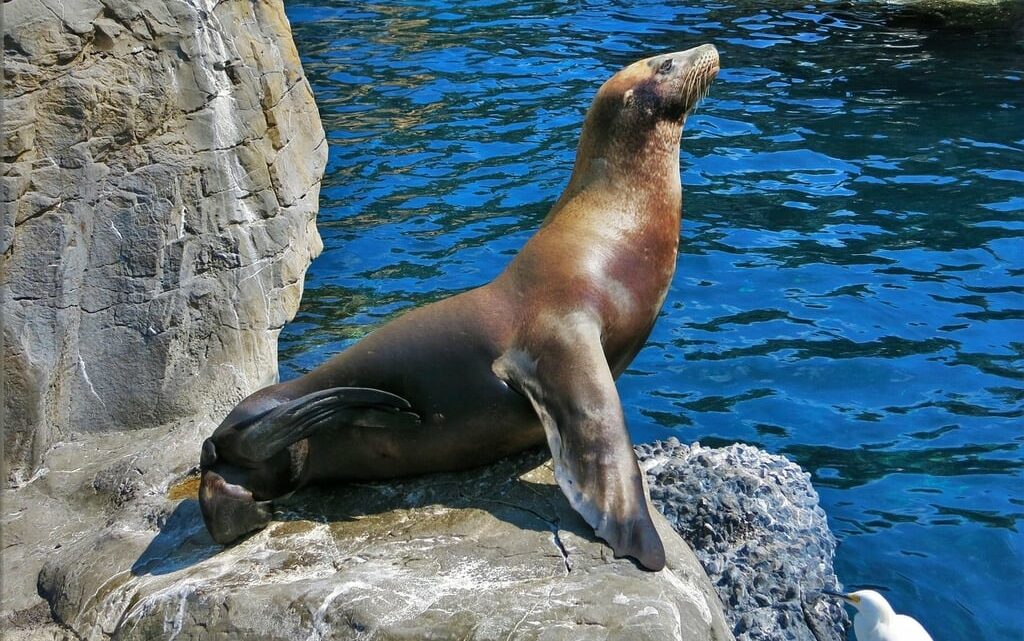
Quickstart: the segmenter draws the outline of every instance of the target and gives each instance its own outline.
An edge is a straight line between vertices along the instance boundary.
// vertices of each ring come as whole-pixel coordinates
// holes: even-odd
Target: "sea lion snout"
[[[684,111],[689,111],[705,94],[711,82],[719,71],[719,54],[714,45],[706,44],[687,50],[652,57],[640,62],[647,66],[654,82],[665,86],[663,92],[667,95],[675,94],[682,99]]]
[[[656,72],[663,75],[671,73],[684,73],[689,69],[695,69],[707,66],[714,66],[716,72],[719,61],[719,55],[716,47],[711,44],[705,44],[687,50],[654,56],[640,61],[636,64],[645,65]]]
[[[704,86],[705,89],[720,70],[720,61],[719,54],[716,47],[710,44],[706,44],[691,49],[684,53],[690,54],[688,64],[693,71],[692,72]]]
[[[706,94],[719,69],[719,53],[712,44],[705,44],[687,50],[658,55],[637,61],[621,70],[604,83],[597,95],[592,122],[604,121],[599,129],[607,129],[619,123],[629,136],[634,136],[636,131],[644,131],[661,120],[680,124],[686,116]]]

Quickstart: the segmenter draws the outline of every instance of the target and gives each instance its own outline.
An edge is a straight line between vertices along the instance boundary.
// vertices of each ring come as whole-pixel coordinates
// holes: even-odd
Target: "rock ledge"
[[[843,641],[849,621],[844,609],[832,599],[819,599],[821,589],[840,586],[832,565],[836,544],[807,473],[787,459],[744,444],[710,449],[697,443],[689,447],[672,438],[667,441],[637,446],[638,457],[646,470],[653,503],[685,540],[691,544],[726,606],[726,616],[738,641]]]
[[[570,507],[555,484],[545,455],[531,452],[470,473],[437,475],[407,481],[305,491],[283,504],[269,528],[228,549],[214,544],[203,527],[194,498],[180,502],[155,537],[130,518],[63,550],[45,566],[39,585],[59,619],[83,639],[145,639],[171,636],[179,640],[224,636],[235,639],[546,639],[731,640],[717,596],[687,545],[657,516],[669,557],[667,570],[655,574],[640,570],[631,560],[617,559]]]

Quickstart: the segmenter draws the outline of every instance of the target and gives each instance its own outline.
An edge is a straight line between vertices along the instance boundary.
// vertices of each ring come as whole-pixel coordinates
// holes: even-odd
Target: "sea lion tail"
[[[267,395],[252,397],[241,404],[203,444],[200,459],[201,477],[199,501],[204,523],[215,542],[226,544],[248,533],[265,527],[272,519],[272,503],[269,499],[295,489],[300,481],[295,475],[302,465],[292,460],[289,471],[281,466],[287,464],[288,456],[273,459],[285,449],[320,430],[334,426],[403,427],[419,424],[419,417],[410,411],[410,402],[396,395],[376,389],[347,387],[322,390],[279,404],[268,411],[258,409],[261,403],[266,403]],[[289,455],[305,457],[305,448],[300,448]]]

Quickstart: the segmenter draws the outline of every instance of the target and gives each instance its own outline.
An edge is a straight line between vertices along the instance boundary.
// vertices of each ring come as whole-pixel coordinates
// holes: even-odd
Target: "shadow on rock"
[[[186,499],[178,504],[156,536],[130,568],[133,576],[170,574],[201,562],[217,554],[224,548],[215,543],[207,532],[202,520],[198,502],[194,499]]]
[[[547,459],[546,452],[537,451],[503,460],[490,466],[459,473],[442,473],[375,483],[357,483],[315,486],[303,489],[288,498],[275,501],[273,519],[267,528],[270,537],[279,538],[302,532],[312,523],[327,525],[335,529],[346,529],[375,516],[373,528],[377,534],[383,529],[408,530],[412,524],[406,520],[409,511],[426,509],[437,514],[431,526],[446,532],[445,516],[449,510],[478,510],[519,529],[556,534],[561,529],[588,540],[597,540],[592,530],[571,508],[556,487],[529,480],[529,472]],[[205,528],[197,499],[188,497],[177,505],[156,536],[132,565],[131,574],[135,576],[171,574],[203,562],[258,535],[256,531],[226,546],[215,543]]]
[[[481,638],[533,639],[538,630],[562,630],[550,639],[609,638],[731,640],[718,599],[694,555],[659,514],[655,522],[666,545],[667,570],[657,573],[641,572],[632,561],[617,560],[569,505],[556,484],[545,452],[532,452],[471,471],[389,481],[310,488],[277,503],[273,521],[267,527],[226,548],[214,543],[206,532],[196,499],[189,497],[178,503],[158,534],[116,528],[45,568],[39,584],[57,616],[85,639],[106,635],[125,641],[159,638],[222,638],[279,641],[320,636],[340,639]],[[120,559],[138,559],[127,569]]]
[[[555,486],[531,480],[529,473],[548,458],[546,451],[536,451],[502,460],[490,465],[464,472],[432,474],[405,479],[395,479],[377,483],[355,483],[307,487],[288,498],[274,502],[274,518],[269,527],[287,528],[281,522],[307,521],[339,525],[357,522],[372,515],[380,518],[400,524],[410,510],[435,508],[439,518],[448,509],[478,510],[523,530],[552,533],[560,529],[567,530],[584,538],[596,540],[592,529],[575,513]]]

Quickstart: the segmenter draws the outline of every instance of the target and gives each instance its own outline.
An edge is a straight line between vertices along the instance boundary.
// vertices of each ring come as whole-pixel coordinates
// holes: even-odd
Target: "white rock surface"
[[[201,417],[222,415],[238,400],[277,377],[277,333],[298,308],[306,268],[322,247],[315,224],[319,187],[328,152],[324,132],[280,0],[12,0],[3,4],[4,60],[0,242],[0,423],[3,429],[3,577],[0,628],[16,621],[24,632],[50,618],[35,588],[39,568],[54,549],[104,525],[114,507],[144,495],[196,460],[199,441],[213,429]]]
[[[468,473],[434,475],[412,480],[304,491],[280,505],[270,526],[228,549],[213,543],[203,526],[195,498],[172,502],[155,495],[125,505],[115,523],[54,553],[40,576],[40,588],[63,624],[82,639],[222,638],[271,640],[328,639],[391,641],[428,639],[612,641],[731,641],[716,594],[690,550],[658,514],[655,519],[666,546],[668,568],[655,574],[641,569],[629,559],[616,559],[569,505],[555,483],[546,454],[529,453]]]
[[[2,207],[0,226],[4,456],[7,482],[16,486],[33,477],[50,445],[82,433],[140,429],[229,406],[276,376],[277,331],[297,311],[306,267],[322,247],[314,222],[327,147],[310,88],[303,74],[280,1],[214,0],[13,0],[3,4],[5,48]]]

